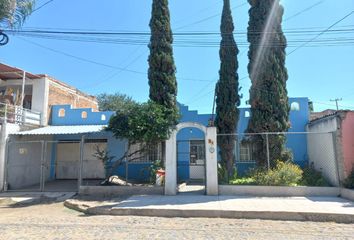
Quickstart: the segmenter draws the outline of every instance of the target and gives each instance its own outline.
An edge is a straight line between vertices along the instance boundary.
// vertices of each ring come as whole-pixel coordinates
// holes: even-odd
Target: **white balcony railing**
[[[1,103],[0,101],[0,118],[3,122],[12,123],[20,125],[30,125],[39,126],[41,123],[41,113],[37,112],[17,106],[9,104]]]

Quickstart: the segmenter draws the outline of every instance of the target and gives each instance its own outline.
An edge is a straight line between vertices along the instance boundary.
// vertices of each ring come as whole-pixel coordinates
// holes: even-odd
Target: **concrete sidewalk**
[[[234,218],[281,220],[316,221],[332,221],[342,223],[354,223],[354,202],[349,201],[338,197],[291,197],[287,198],[281,197],[274,198],[266,197],[217,196],[193,195],[161,196],[133,196],[126,199],[112,199],[108,201],[85,201],[74,199],[66,200],[64,204],[70,208],[81,211],[87,214],[102,215],[130,215],[147,216],[170,217],[211,217]]]
[[[44,202],[62,202],[72,197],[77,194],[74,192],[2,192],[4,193],[0,193],[0,207],[2,204],[7,205],[23,205],[40,204]]]

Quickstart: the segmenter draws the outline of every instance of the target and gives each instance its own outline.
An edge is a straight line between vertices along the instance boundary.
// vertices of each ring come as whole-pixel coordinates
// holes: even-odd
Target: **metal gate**
[[[8,142],[6,154],[5,191],[53,191],[57,192],[64,191],[77,191],[79,184],[82,185],[82,180],[86,180],[86,184],[90,181],[95,182],[100,181],[105,178],[105,171],[103,162],[96,159],[93,155],[97,145],[102,149],[106,147],[108,141],[99,139],[87,139],[84,144],[80,144],[77,140],[73,141],[53,141],[49,140],[31,141],[18,141]]]
[[[177,170],[178,182],[193,182],[202,183],[204,186],[205,180],[205,144],[204,140],[178,140],[177,143]]]

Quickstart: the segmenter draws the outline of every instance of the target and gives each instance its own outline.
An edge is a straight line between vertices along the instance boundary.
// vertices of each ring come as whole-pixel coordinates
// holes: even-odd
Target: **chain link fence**
[[[139,151],[139,146],[133,146],[125,158],[114,157],[110,157],[107,148],[107,140],[103,139],[86,139],[83,141],[60,141],[44,140],[22,141],[8,141],[6,151],[5,190],[10,191],[77,191],[79,186],[98,186],[107,184],[107,180],[110,176],[114,176],[109,185],[119,185],[150,184],[155,181],[155,173],[154,164],[157,160],[162,161],[162,153],[161,144],[147,149],[143,152]],[[104,153],[99,157],[98,152]]]
[[[9,191],[54,191],[58,192],[63,191],[77,191],[78,187],[78,176],[79,162],[77,156],[79,156],[79,148],[77,148],[73,151],[65,151],[69,149],[63,149],[63,145],[68,145],[77,146],[79,142],[63,142],[47,140],[37,140],[35,141],[9,141],[7,145],[5,179],[5,189]]]
[[[218,134],[218,147],[219,151],[218,155],[219,163],[219,181],[225,179],[226,163],[223,163],[222,159],[233,159],[233,164],[237,172],[228,183],[235,184],[245,184],[262,185],[267,183],[259,182],[253,178],[262,171],[265,175],[272,170],[268,175],[279,173],[284,178],[293,173],[289,172],[295,169],[280,169],[278,162],[290,162],[300,167],[301,179],[293,184],[302,185],[326,185],[339,186],[339,177],[338,160],[336,154],[336,139],[333,132],[322,133],[306,132],[288,132],[286,133],[255,133],[249,134],[245,133],[239,134]],[[228,155],[220,151],[222,144],[225,149],[230,149],[232,154]]]

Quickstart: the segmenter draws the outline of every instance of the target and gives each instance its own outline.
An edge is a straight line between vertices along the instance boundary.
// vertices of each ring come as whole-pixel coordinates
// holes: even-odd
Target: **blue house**
[[[205,156],[204,133],[198,129],[194,128],[187,128],[180,131],[177,136],[177,169],[178,181],[199,180],[203,180],[205,172],[204,160]],[[309,102],[307,98],[289,98],[289,104],[291,108],[290,115],[290,119],[291,127],[287,136],[287,147],[292,151],[295,163],[301,166],[305,166],[308,160],[307,153],[307,139],[305,134],[300,134],[306,131],[306,125],[309,119]],[[107,125],[114,112],[95,112],[90,109],[73,109],[68,105],[57,105],[52,108],[51,126],[93,125]],[[235,143],[236,166],[239,174],[243,174],[250,168],[255,166],[255,159],[252,158],[251,146],[242,142],[248,123],[250,116],[250,108],[240,108],[240,117],[237,128],[237,141]],[[147,180],[149,175],[148,168],[153,160],[161,157],[160,148],[156,148],[147,155],[139,159],[122,165],[116,170],[115,174],[134,180]],[[93,144],[101,143],[102,146],[108,149],[110,155],[120,158],[127,149],[127,142],[122,139],[117,139],[109,132],[103,130],[97,133],[86,134],[86,140]],[[179,104],[181,116],[180,122],[197,122],[207,127],[211,118],[211,114],[200,114],[194,110],[189,110],[188,106]],[[81,134],[73,135],[60,135],[55,135],[55,141],[79,141],[81,138]]]
[[[13,188],[38,183],[38,175],[40,171],[44,171],[45,181],[66,180],[78,179],[80,166],[80,142],[84,136],[83,158],[82,179],[87,180],[96,180],[105,178],[106,173],[104,163],[94,156],[98,149],[107,150],[109,155],[122,160],[121,164],[114,170],[113,174],[132,181],[148,181],[150,176],[149,167],[156,159],[162,159],[161,146],[157,146],[143,155],[135,154],[130,161],[125,161],[122,157],[128,148],[127,140],[115,138],[111,132],[104,130],[114,112],[99,112],[88,108],[74,109],[69,105],[57,105],[52,107],[51,121],[49,126],[32,130],[20,132],[13,136],[13,141],[21,143],[11,145],[20,148],[10,150],[13,158],[21,164],[22,172],[14,171],[9,179],[9,183]],[[177,135],[177,177],[179,182],[188,181],[205,181],[205,140],[204,133],[200,130],[194,127],[181,129]],[[289,104],[291,108],[290,117],[291,127],[287,136],[287,147],[292,151],[295,163],[303,167],[308,162],[307,151],[307,140],[306,135],[301,133],[306,132],[305,128],[309,118],[308,98],[289,98]],[[235,144],[236,167],[240,175],[244,174],[247,170],[255,165],[255,161],[252,157],[251,146],[243,141],[244,133],[247,127],[250,115],[250,109],[241,107]],[[181,116],[180,122],[195,122],[205,126],[209,125],[212,114],[200,114],[196,111],[189,110],[188,106],[179,104]],[[45,156],[40,157],[44,141],[46,147]],[[140,145],[135,145],[130,148],[131,153],[138,149]],[[41,159],[45,161],[47,167],[43,170]],[[38,174],[27,174],[35,168]],[[28,144],[22,143],[29,140]]]
[[[66,182],[74,191],[77,179],[82,179],[81,185],[95,185],[106,176],[106,169],[102,160],[96,157],[97,149],[108,151],[109,155],[122,160],[112,173],[132,182],[141,182],[148,181],[150,177],[149,167],[155,160],[162,159],[161,146],[157,146],[143,155],[136,154],[126,162],[122,157],[128,148],[127,140],[115,138],[111,132],[104,130],[114,112],[99,112],[88,108],[74,109],[69,105],[58,105],[52,107],[50,125],[45,127],[16,133],[11,135],[8,146],[7,186],[12,190],[33,188],[35,190],[44,190],[57,183]],[[176,141],[177,177],[178,182],[200,182],[205,183],[205,137],[203,132],[196,127],[183,128],[178,132]],[[287,135],[287,147],[292,151],[295,163],[303,167],[308,162],[306,128],[309,118],[308,98],[289,98],[289,104],[291,108],[290,115],[291,127]],[[250,109],[241,107],[235,143],[236,166],[239,175],[245,174],[248,169],[255,166],[255,160],[252,156],[252,146],[243,140],[250,116]],[[196,111],[189,110],[188,106],[179,104],[181,116],[180,122],[194,122],[208,127],[212,114],[200,114]],[[136,145],[130,147],[131,153],[136,151],[140,146]]]
[[[184,181],[195,178],[199,179],[203,176],[204,166],[203,158],[204,154],[204,135],[199,129],[182,129],[177,136],[177,157],[178,177],[179,181]],[[286,137],[287,141],[286,146],[292,152],[294,161],[297,164],[303,167],[308,162],[307,149],[307,138],[305,133],[306,131],[306,125],[309,120],[309,102],[308,98],[289,98],[289,104],[291,109],[290,114],[290,122],[291,126]],[[240,116],[237,128],[237,140],[235,144],[236,167],[237,167],[238,174],[243,175],[251,168],[255,166],[255,159],[252,158],[252,153],[250,145],[241,141],[244,138],[250,116],[250,108],[240,108]],[[188,106],[182,105],[180,103],[181,122],[197,122],[206,126],[209,124],[209,120],[212,118],[211,114],[198,114],[198,111],[189,110]]]

